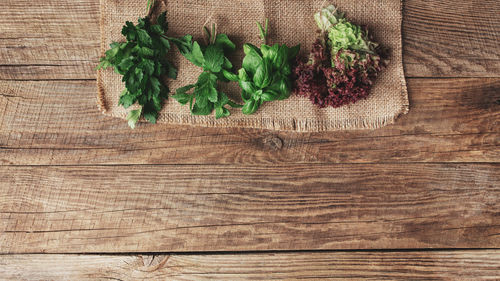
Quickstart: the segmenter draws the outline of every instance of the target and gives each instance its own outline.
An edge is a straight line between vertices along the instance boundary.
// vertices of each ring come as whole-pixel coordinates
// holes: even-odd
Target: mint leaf
[[[190,84],[192,85],[188,85],[180,88],[176,90],[176,94],[183,94],[195,87],[196,87],[196,84]]]
[[[238,76],[235,74],[228,71],[224,69],[225,70],[222,70],[223,75],[226,79],[230,81],[237,82],[238,80]]]
[[[205,97],[212,102],[217,102],[218,96],[216,88],[217,80],[217,76],[211,73],[207,72],[203,72],[199,77],[199,79],[197,85],[197,94],[201,96]]]
[[[204,56],[200,46],[198,43],[199,42],[194,42],[193,45],[193,47],[191,55],[191,59],[190,61],[192,62],[196,65],[200,67],[202,67],[204,63]]]
[[[182,93],[178,93],[172,96],[172,98],[173,98],[179,102],[180,104],[185,105],[193,99],[193,96],[188,94]]]
[[[217,34],[215,42],[215,45],[222,48],[227,51],[234,51],[236,48],[235,44],[230,40],[226,34]]]
[[[193,115],[210,115],[215,109],[215,118],[229,117],[230,111],[223,106],[230,104],[235,107],[240,106],[235,103],[230,101],[227,95],[217,90],[218,81],[227,82],[230,80],[237,81],[238,77],[229,71],[233,66],[223,51],[231,51],[235,49],[235,45],[229,39],[226,34],[218,34],[214,39],[215,33],[215,27],[211,32],[205,27],[205,31],[210,39],[210,44],[205,47],[200,46],[198,42],[192,40],[192,35],[187,35],[178,39],[172,39],[172,41],[177,47],[183,56],[195,65],[203,68],[203,72],[200,75],[196,84],[183,87],[179,89],[174,97],[179,103],[184,104],[190,103],[189,107]],[[195,88],[192,95],[185,93],[194,87]]]
[[[203,106],[201,106],[197,103],[195,103],[191,112],[194,115],[209,115],[212,113],[213,109],[213,104],[207,104]]]
[[[219,72],[222,70],[222,66],[224,62],[224,54],[223,49],[215,45],[212,45],[208,46],[204,54],[204,58],[205,62],[203,68],[204,66],[204,69],[215,73]]]
[[[215,110],[215,115],[216,119],[220,119],[221,118],[230,116],[230,112],[227,108],[223,107],[217,107]]]

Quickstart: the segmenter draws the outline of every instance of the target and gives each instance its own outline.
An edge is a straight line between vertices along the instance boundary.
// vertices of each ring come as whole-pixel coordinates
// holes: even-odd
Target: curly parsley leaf
[[[136,123],[142,116],[151,123],[156,123],[159,112],[162,108],[164,100],[168,98],[169,88],[161,83],[162,77],[166,76],[172,79],[177,79],[177,69],[165,58],[171,47],[169,39],[166,35],[168,29],[168,25],[165,12],[160,15],[154,25],[148,17],[139,19],[136,25],[131,22],[126,22],[122,29],[122,33],[128,41],[119,43],[115,42],[110,45],[110,48],[101,59],[97,69],[105,69],[109,67],[113,67],[116,73],[120,74],[125,85],[125,89],[120,96],[119,102],[125,109],[137,103],[141,109],[131,111],[127,117],[130,127],[134,128]]]

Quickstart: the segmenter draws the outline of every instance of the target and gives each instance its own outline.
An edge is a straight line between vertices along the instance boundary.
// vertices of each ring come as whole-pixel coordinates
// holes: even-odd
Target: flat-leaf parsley
[[[167,60],[166,56],[171,47],[170,42],[166,34],[168,28],[168,24],[166,18],[166,11],[158,17],[156,24],[152,23],[149,17],[139,19],[137,25],[127,21],[122,30],[122,34],[126,37],[126,42],[119,43],[115,42],[110,45],[111,47],[101,59],[97,69],[105,69],[112,66],[116,72],[123,76],[122,80],[125,84],[125,88],[120,97],[119,102],[124,108],[128,108],[134,104],[138,103],[142,108],[130,111],[127,117],[130,127],[134,128],[138,120],[142,116],[151,123],[156,123],[159,112],[162,108],[164,100],[168,98],[169,88],[162,83],[162,77],[166,76],[173,79],[177,79],[177,69]]]

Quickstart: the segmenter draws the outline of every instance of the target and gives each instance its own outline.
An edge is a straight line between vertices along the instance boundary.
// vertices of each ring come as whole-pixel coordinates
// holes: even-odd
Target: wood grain
[[[99,0],[52,0],[40,1],[18,0],[3,0],[0,4],[0,25],[2,29],[0,36],[0,79],[28,80],[53,79],[95,79],[93,68],[99,57]],[[415,77],[500,77],[500,49],[498,45],[500,33],[500,4],[497,0],[467,1],[454,1],[450,0],[433,2],[422,0],[405,0],[403,32],[404,58],[407,76]]]
[[[491,248],[500,246],[500,164],[377,164],[323,165],[264,165],[235,167],[226,165],[106,166],[15,167],[9,166],[0,167],[0,253],[84,253],[204,251],[293,250],[316,249],[457,248]]]
[[[437,1],[405,0],[403,27],[404,63],[407,76],[430,77],[448,77],[463,76],[497,77],[500,73],[500,49],[498,45],[500,38],[500,1],[494,0],[452,1],[454,0]]]
[[[7,165],[114,164],[223,164],[239,163],[244,164],[269,163],[337,163],[410,162],[496,162],[500,157],[500,106],[497,101],[500,97],[500,78],[481,79],[409,79],[409,86],[412,109],[409,114],[399,119],[396,124],[379,130],[327,133],[291,133],[244,129],[215,129],[143,124],[136,130],[130,130],[124,120],[105,117],[96,108],[95,81],[0,81],[0,163]]]
[[[47,79],[95,79],[96,75],[93,70],[100,55],[99,14],[99,0],[51,0],[39,1],[17,0],[1,0],[0,5],[0,24],[2,28],[0,34],[0,79],[34,80]]]
[[[5,280],[155,280],[311,280],[341,279],[370,280],[496,280],[500,266],[500,250],[484,250],[477,251],[429,252],[338,252],[237,254],[195,255],[161,255],[157,256],[147,255],[134,256],[106,255],[18,255],[0,256],[0,276]]]

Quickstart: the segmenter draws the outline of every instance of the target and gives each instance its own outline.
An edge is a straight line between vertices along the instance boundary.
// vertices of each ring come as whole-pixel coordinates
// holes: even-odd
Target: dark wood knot
[[[277,136],[272,135],[268,135],[270,136],[266,136],[263,140],[263,143],[265,146],[270,148],[274,150],[278,150],[282,149],[283,145],[283,140]]]

